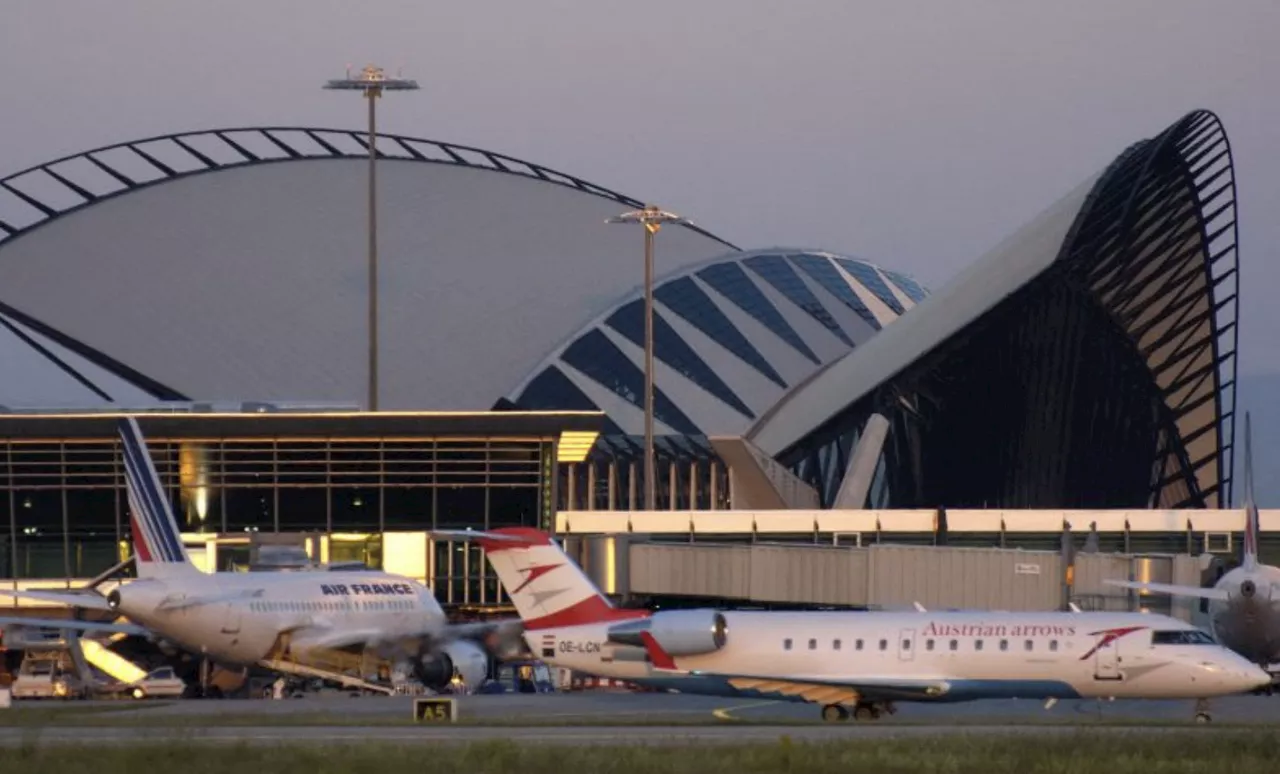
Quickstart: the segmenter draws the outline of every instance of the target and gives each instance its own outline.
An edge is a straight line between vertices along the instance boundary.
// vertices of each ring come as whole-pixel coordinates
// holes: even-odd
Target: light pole
[[[368,102],[368,144],[369,156],[368,179],[368,390],[367,405],[369,411],[378,411],[378,319],[377,290],[378,284],[377,263],[376,170],[376,102],[384,90],[415,90],[419,88],[416,81],[398,78],[388,79],[381,68],[369,65],[362,70],[358,77],[352,77],[349,69],[346,78],[328,81],[323,88],[328,89],[362,91]]]
[[[645,455],[643,470],[645,489],[645,511],[656,511],[656,481],[654,473],[654,428],[653,307],[653,253],[654,237],[664,223],[688,223],[686,219],[652,205],[647,205],[643,208],[607,219],[606,223],[641,223],[645,230],[644,257],[645,315],[645,357],[644,380],[645,384],[644,413]]]

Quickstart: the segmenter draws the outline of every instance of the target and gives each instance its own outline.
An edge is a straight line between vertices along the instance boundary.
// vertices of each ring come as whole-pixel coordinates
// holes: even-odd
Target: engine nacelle
[[[641,635],[647,632],[667,654],[674,656],[687,656],[704,654],[720,650],[727,642],[727,624],[722,612],[703,609],[659,612],[648,618],[623,623],[610,628],[607,637],[608,641],[617,644],[643,647],[644,643]]]
[[[470,689],[477,689],[487,676],[489,664],[488,657],[483,648],[475,643],[463,640],[458,640],[447,643],[431,653],[425,655],[415,666],[415,676],[428,688],[439,691],[448,686],[456,675]]]

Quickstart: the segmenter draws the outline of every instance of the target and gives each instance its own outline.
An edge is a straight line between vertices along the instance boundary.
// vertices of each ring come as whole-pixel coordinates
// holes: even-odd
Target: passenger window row
[[[1026,639],[1023,644],[1023,649],[1027,652],[1032,652],[1035,648],[1034,640]],[[1000,639],[998,646],[1000,651],[1008,651],[1010,646],[1008,639]],[[949,651],[957,651],[960,643],[955,638],[948,641]],[[1048,651],[1053,652],[1058,651],[1059,642],[1055,639],[1048,642]],[[857,638],[854,642],[854,651],[860,651],[864,650],[864,640]],[[925,649],[931,652],[935,650],[935,639],[926,639],[925,644]],[[811,637],[808,641],[808,649],[812,651],[818,649],[818,640]],[[912,646],[912,640],[908,638],[901,641],[901,650],[910,650]],[[985,640],[979,639],[974,641],[974,651],[980,651],[984,649]],[[792,650],[793,642],[792,638],[785,638],[783,642],[783,649],[788,651]],[[839,652],[842,648],[842,639],[833,639],[832,644],[832,649]],[[878,644],[878,650],[883,651],[887,650],[888,644],[887,639],[879,639]]]
[[[257,612],[333,612],[359,610],[374,611],[397,610],[409,610],[415,606],[412,600],[381,600],[379,601],[326,602],[313,601],[311,602],[295,601],[251,602],[251,610]]]

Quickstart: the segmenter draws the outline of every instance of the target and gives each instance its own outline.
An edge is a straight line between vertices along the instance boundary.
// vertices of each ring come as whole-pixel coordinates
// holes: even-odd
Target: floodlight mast
[[[654,439],[654,346],[653,325],[654,309],[653,288],[654,238],[664,223],[689,223],[687,219],[653,205],[647,205],[641,209],[632,211],[607,219],[606,223],[641,223],[645,230],[644,257],[645,318],[644,419],[645,450],[643,469],[645,511],[656,511],[656,491]]]
[[[368,137],[367,142],[369,153],[368,182],[368,382],[367,411],[378,411],[378,293],[376,183],[376,100],[381,97],[383,91],[417,90],[419,86],[413,79],[387,78],[381,68],[370,65],[365,67],[357,77],[352,77],[348,67],[347,78],[328,81],[323,88],[334,90],[360,90],[368,101]]]

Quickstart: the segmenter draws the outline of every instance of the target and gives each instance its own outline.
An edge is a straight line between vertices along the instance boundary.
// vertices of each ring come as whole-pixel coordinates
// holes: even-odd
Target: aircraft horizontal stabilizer
[[[1173,584],[1149,583],[1107,580],[1105,584],[1119,587],[1139,590],[1149,593],[1227,601],[1230,597],[1225,590],[1214,588],[1172,585]]]
[[[145,628],[132,624],[122,623],[92,622],[67,619],[48,619],[25,617],[0,617],[0,627],[15,626],[83,631],[98,631],[129,634],[139,636],[149,636],[150,632]]]
[[[82,593],[27,590],[20,591],[10,590],[0,590],[0,595],[8,596],[20,599],[28,599],[47,602],[53,602],[82,609],[103,610],[110,610],[106,598],[96,593]]]

